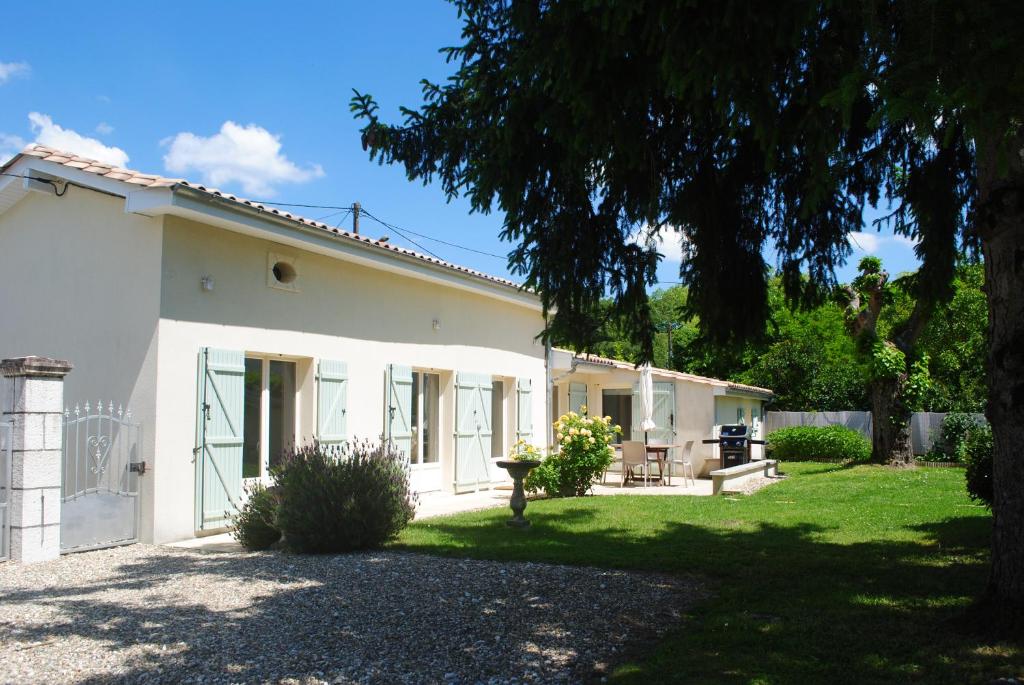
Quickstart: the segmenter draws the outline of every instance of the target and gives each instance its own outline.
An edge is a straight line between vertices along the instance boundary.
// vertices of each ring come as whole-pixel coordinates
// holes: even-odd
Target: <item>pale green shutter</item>
[[[412,457],[412,439],[413,375],[411,367],[393,364],[389,366],[387,384],[387,405],[385,409],[385,437],[402,451],[408,460]]]
[[[621,439],[626,440],[643,441],[644,437],[643,433],[640,429],[640,424],[643,418],[641,414],[641,407],[639,393],[639,384],[635,383],[633,386],[631,401],[631,416],[630,435],[625,436]]]
[[[570,383],[569,390],[569,409],[581,415],[582,409],[587,403],[587,385],[582,383]]]
[[[347,363],[340,361],[322,359],[318,361],[317,383],[317,439],[322,445],[330,447],[340,446],[347,438],[347,390],[348,386]]]
[[[244,415],[245,369],[244,352],[204,348],[200,354],[198,393],[196,465],[196,530],[205,530],[222,528],[228,525],[231,512],[237,509],[242,493],[242,471]]]
[[[671,382],[653,382],[653,389],[654,400],[652,420],[656,423],[656,428],[648,432],[648,439],[653,443],[671,444],[675,442],[675,384]]]
[[[487,485],[492,481],[491,446],[491,412],[492,378],[488,375],[459,372],[456,379],[456,418],[455,435],[456,439],[455,472],[456,490],[464,490],[476,488]]]
[[[533,420],[532,397],[532,380],[527,378],[520,378],[517,382],[517,409],[516,413],[517,431],[517,440],[524,440],[528,443],[532,442],[533,438]]]

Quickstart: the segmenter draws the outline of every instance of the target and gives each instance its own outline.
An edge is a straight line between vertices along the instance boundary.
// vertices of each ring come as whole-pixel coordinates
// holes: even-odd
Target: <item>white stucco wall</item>
[[[720,396],[715,398],[715,426],[737,423],[737,413],[739,409],[743,409],[744,423],[753,429],[752,419],[755,408],[760,411],[760,418],[761,432],[753,437],[763,440],[765,436],[764,427],[764,400],[743,396]],[[751,445],[751,453],[753,457],[760,458],[764,456],[764,447],[759,445]]]
[[[75,367],[65,380],[65,404],[101,400],[129,406],[143,427],[143,458],[152,463],[154,440],[154,421],[162,227],[161,220],[125,214],[123,200],[72,186],[63,197],[31,192],[0,216],[0,357],[39,355],[69,360]],[[151,527],[152,478],[140,478],[142,531]]]
[[[539,443],[546,424],[544,346],[534,338],[544,325],[540,311],[452,288],[391,274],[177,218],[168,218],[164,226],[162,296],[160,301],[158,390],[156,523],[153,536],[159,542],[193,535],[194,467],[192,460],[196,414],[196,373],[198,352],[204,346],[245,351],[253,354],[345,360],[349,369],[348,424],[350,436],[378,438],[383,426],[385,368],[391,363],[442,372],[441,457],[448,464],[453,450],[454,403],[450,401],[455,370],[533,380],[533,427]],[[269,251],[297,258],[299,292],[288,292],[267,286],[267,256]],[[312,438],[315,420],[310,405],[300,404],[302,438]],[[214,292],[203,292],[199,284],[203,275],[214,278]]]
[[[675,443],[684,444],[691,439],[695,441],[692,454],[694,459],[711,454],[712,446],[702,444],[702,440],[711,436],[715,415],[714,385],[660,375],[654,373],[655,382],[671,382],[675,384],[676,407],[675,412]],[[586,383],[589,413],[593,415],[604,415],[602,391],[612,389],[632,389],[639,379],[639,371],[628,369],[610,369],[606,371],[588,371],[593,367],[580,366],[578,371],[559,380],[555,387],[562,411],[567,407],[570,383]],[[695,468],[700,466],[695,461]]]

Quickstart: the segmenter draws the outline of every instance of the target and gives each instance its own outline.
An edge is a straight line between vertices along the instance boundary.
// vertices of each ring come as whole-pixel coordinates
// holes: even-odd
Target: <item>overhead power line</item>
[[[278,206],[295,207],[342,210],[353,210],[353,205],[343,206],[291,203],[279,202],[264,200],[247,200],[252,203]]]
[[[497,254],[472,248],[459,244],[447,241],[425,234],[414,231],[410,229],[397,227],[381,220],[364,209],[362,211],[370,218],[387,227],[399,233],[406,233],[441,244],[458,249],[498,259],[507,260],[507,256]]]
[[[408,236],[401,229],[378,218],[364,208],[361,208],[361,214],[363,214],[369,218],[390,229],[421,250],[430,255],[440,260],[445,261],[442,257],[431,251]]]
[[[379,218],[367,211],[364,207],[359,207],[360,214],[365,215],[380,224],[392,230],[416,246],[439,259],[441,258],[404,234],[411,235],[447,246],[496,259],[507,260],[507,255],[501,255],[455,243],[438,238],[406,228],[398,227]],[[346,212],[337,223],[339,224],[356,209],[356,204],[345,206],[293,203],[259,200],[251,200],[251,202],[277,206],[325,209],[332,209]],[[334,212],[316,220],[320,221],[335,216],[339,212]]]

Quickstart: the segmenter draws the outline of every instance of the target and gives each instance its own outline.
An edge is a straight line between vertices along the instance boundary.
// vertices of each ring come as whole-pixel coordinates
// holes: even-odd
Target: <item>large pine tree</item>
[[[1024,453],[1019,446],[1024,408],[1024,14],[1014,0],[971,1],[935,0],[801,1],[770,3],[664,0],[457,0],[463,24],[463,45],[446,50],[457,71],[444,85],[424,83],[424,102],[397,126],[381,122],[371,96],[356,94],[352,109],[365,120],[364,143],[382,163],[403,163],[410,179],[439,180],[447,194],[465,193],[476,210],[504,213],[504,237],[516,245],[510,264],[540,293],[562,330],[579,330],[607,292],[615,299],[611,312],[640,344],[641,358],[650,358],[653,333],[646,288],[653,282],[657,256],[634,235],[681,229],[687,246],[681,273],[705,335],[722,342],[759,333],[767,312],[765,247],[776,248],[791,303],[813,302],[834,284],[834,268],[848,257],[847,233],[861,229],[864,204],[890,200],[895,230],[916,239],[923,264],[916,294],[926,310],[949,296],[956,252],[966,243],[981,243],[985,260],[989,317],[989,417],[994,429],[994,531],[990,598],[1011,613],[1024,611]]]

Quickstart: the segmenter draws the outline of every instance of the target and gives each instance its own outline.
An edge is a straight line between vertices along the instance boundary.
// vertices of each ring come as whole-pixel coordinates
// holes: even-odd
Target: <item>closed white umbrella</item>
[[[657,424],[653,421],[654,403],[654,398],[653,383],[651,367],[648,363],[641,367],[639,391],[639,396],[641,416],[640,429],[645,432],[645,444],[647,440],[646,432],[655,428]]]

